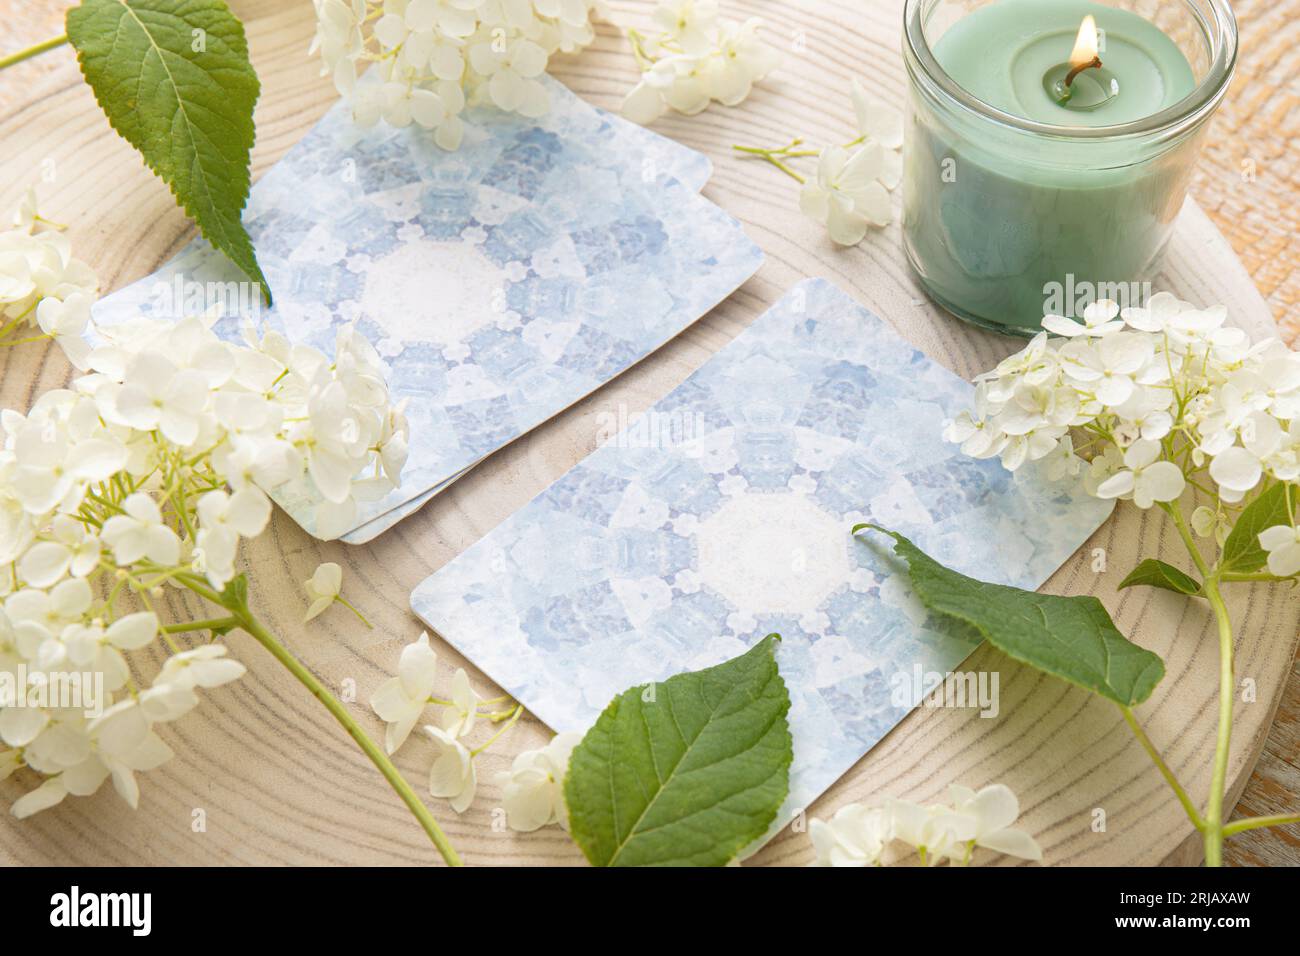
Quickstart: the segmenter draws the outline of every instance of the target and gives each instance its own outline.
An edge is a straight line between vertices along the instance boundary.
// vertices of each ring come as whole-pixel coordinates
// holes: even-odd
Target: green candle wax
[[[1038,122],[1070,126],[1114,125],[1141,119],[1173,104],[1190,93],[1195,85],[1192,69],[1176,44],[1149,21],[1131,12],[1081,0],[1003,0],[976,10],[950,27],[933,47],[936,60],[957,84],[984,102],[1003,111]],[[1049,97],[1043,87],[1043,76],[1055,66],[1067,63],[1084,16],[1093,15],[1099,31],[1099,58],[1118,83],[1119,92],[1101,107],[1087,112],[1073,111]]]
[[[1028,335],[1049,311],[1076,312],[1074,301],[1062,302],[1059,290],[1074,289],[1084,298],[1119,297],[1148,279],[1184,197],[1195,152],[1192,135],[1172,142],[1136,135],[1071,139],[1068,129],[1056,134],[1022,129],[988,114],[919,94],[913,85],[904,182],[904,231],[909,257],[928,290],[949,309],[981,324]],[[1141,119],[1183,100],[1195,87],[1194,73],[1176,44],[1152,23],[1132,13],[1083,0],[1002,0],[976,9],[948,28],[933,46],[934,57],[957,85],[993,108],[1033,122],[1080,128],[1117,125]],[[1083,70],[1075,77],[1081,95],[1073,102],[1059,103],[1049,91],[1073,66],[1068,62],[1084,16],[1095,17],[1103,70]]]

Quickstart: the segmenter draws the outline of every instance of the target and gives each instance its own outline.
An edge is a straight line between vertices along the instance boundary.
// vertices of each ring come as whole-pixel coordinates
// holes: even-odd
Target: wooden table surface
[[[1235,5],[1242,36],[1237,78],[1217,118],[1192,190],[1196,199],[1231,244],[1289,340],[1300,340],[1300,168],[1295,141],[1300,130],[1300,84],[1295,77],[1300,43],[1300,0],[1266,3],[1262,0],[1239,0]],[[1295,810],[1300,789],[1300,670],[1293,666],[1260,760],[1237,806],[1245,816]],[[73,54],[66,46],[0,73],[0,118],[39,101],[43,93],[67,88],[76,79]],[[0,0],[0,56],[62,32],[62,15],[68,0]],[[1231,864],[1300,864],[1300,828],[1272,829],[1242,835],[1229,842],[1226,855]],[[394,666],[396,637],[368,637],[361,654],[379,673]],[[292,738],[286,741],[271,740],[259,758],[308,759],[292,755]],[[340,769],[336,748],[327,755],[332,771],[342,773],[345,797],[352,795],[353,760]],[[621,47],[611,27],[602,27],[599,56],[604,63]],[[300,41],[277,47],[274,56],[305,56],[306,33]],[[398,830],[405,821],[385,819],[396,811],[384,806],[383,835],[374,840],[386,847],[388,823]],[[122,851],[102,857],[132,863],[151,858]],[[674,122],[670,134],[676,135],[709,118]],[[559,837],[539,842],[534,849],[541,856],[561,844]],[[251,0],[231,3],[246,18],[260,5]],[[450,814],[439,800],[432,803],[436,814],[445,819]],[[424,858],[398,854],[396,863]],[[412,625],[400,623],[404,640]],[[14,195],[13,184],[5,183],[5,195]],[[322,820],[322,840],[331,838]],[[72,856],[50,862],[79,862]],[[277,155],[288,143],[274,143]],[[473,538],[487,529],[473,528]]]

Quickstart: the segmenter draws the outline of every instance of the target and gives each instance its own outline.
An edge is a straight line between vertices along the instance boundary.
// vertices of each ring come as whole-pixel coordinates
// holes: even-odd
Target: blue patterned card
[[[1107,518],[1113,505],[964,455],[941,438],[944,422],[971,402],[972,387],[898,338],[885,324],[824,279],[801,283],[662,400],[493,531],[418,586],[411,601],[417,614],[555,731],[586,729],[617,692],[736,657],[768,632],[783,635],[777,659],[790,693],[794,758],[789,802],[780,822],[810,803],[863,755],[974,648],[967,640],[937,631],[888,548],[850,536],[852,524],[868,520],[901,532],[944,563],[985,580],[1036,589]]]
[[[341,103],[255,185],[244,219],[276,298],[274,309],[260,311],[255,296],[239,296],[217,327],[221,335],[237,336],[242,316],[251,312],[292,339],[332,352],[335,327],[353,320],[384,357],[393,396],[409,399],[410,455],[401,486],[380,500],[360,503],[358,527],[421,496],[598,388],[693,323],[754,273],[762,256],[734,219],[696,194],[710,171],[708,158],[595,109],[550,80],[552,111],[536,120],[483,108],[467,112],[465,141],[458,153],[445,153],[419,128],[356,130]],[[190,304],[177,290],[220,290],[244,277],[201,239],[153,275],[98,302],[94,319],[106,326],[141,313],[175,315]],[[306,481],[275,491],[276,500],[313,534],[315,500]]]
[[[471,470],[466,468],[423,493],[377,517],[368,521],[339,538],[347,544],[362,544],[367,543],[421,508],[433,498]]]

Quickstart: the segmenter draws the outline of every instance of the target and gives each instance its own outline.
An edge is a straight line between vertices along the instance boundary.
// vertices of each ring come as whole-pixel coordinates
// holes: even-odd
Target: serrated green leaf
[[[1200,584],[1193,578],[1179,569],[1162,561],[1148,558],[1144,560],[1118,585],[1119,589],[1135,586],[1147,586],[1165,589],[1186,595],[1197,596],[1201,594]]]
[[[894,538],[894,551],[906,561],[915,592],[928,609],[937,614],[974,627],[991,644],[1016,659],[1128,707],[1144,702],[1164,674],[1164,664],[1157,655],[1130,642],[1116,629],[1103,604],[1092,596],[1058,597],[980,581],[951,570],[936,562],[903,536],[875,525],[855,525],[853,533],[870,528]]]
[[[773,656],[780,636],[769,635],[740,657],[706,670],[681,674],[657,684],[635,687],[614,698],[572,753],[564,784],[572,836],[592,863],[599,866],[723,866],[768,830],[787,794],[793,747],[786,717],[791,702]]]
[[[1291,524],[1291,515],[1300,513],[1297,509],[1297,486],[1279,483],[1264,491],[1241,512],[1223,545],[1221,567],[1223,571],[1238,573],[1250,573],[1258,571],[1266,565],[1268,554],[1259,544],[1259,534],[1271,526]],[[1288,494],[1290,498],[1290,508],[1288,508]]]
[[[259,285],[269,304],[270,291],[240,217],[250,191],[249,158],[254,139],[253,109],[259,94],[259,82],[249,60],[243,26],[222,0],[83,0],[66,15],[67,34],[78,55],[81,70],[113,128],[141,153],[147,165],[165,182],[206,239]]]

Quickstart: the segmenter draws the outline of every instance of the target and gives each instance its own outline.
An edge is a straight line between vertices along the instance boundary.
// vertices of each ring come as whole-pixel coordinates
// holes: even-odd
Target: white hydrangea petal
[[[125,499],[122,506],[127,515],[139,522],[146,524],[159,524],[163,521],[160,508],[152,496],[144,492],[135,492]]]
[[[1016,829],[1006,828],[977,838],[978,845],[1000,853],[1032,861],[1042,861],[1042,849],[1028,833]]]
[[[405,647],[400,656],[398,668],[398,675],[406,695],[413,700],[423,700],[431,695],[436,680],[437,668],[437,655],[430,645],[430,639],[428,633],[423,633],[419,639]]]
[[[405,26],[412,31],[422,32],[431,30],[436,23],[439,11],[439,5],[438,0],[408,0],[404,14]]]
[[[91,606],[93,594],[89,583],[83,579],[72,579],[61,582],[50,591],[50,606],[55,613],[67,619],[79,617]]]
[[[903,164],[901,152],[895,149],[886,149],[883,154],[882,161],[882,167],[879,177],[880,182],[889,190],[893,190],[897,188],[903,176]]]
[[[227,516],[227,521],[240,535],[250,538],[257,536],[265,529],[271,514],[271,504],[265,494],[255,487],[250,486],[235,492],[230,498]]]
[[[150,731],[141,745],[123,759],[124,764],[134,771],[143,772],[156,769],[174,756],[174,751],[155,733]]]
[[[135,650],[145,647],[154,640],[159,630],[159,622],[154,612],[139,612],[124,616],[113,623],[108,629],[105,636],[109,643],[122,650]]]
[[[199,705],[199,699],[191,687],[169,682],[157,685],[143,692],[140,696],[139,700],[142,711],[150,722],[159,723],[176,720]]]
[[[448,117],[438,128],[435,134],[435,143],[442,149],[449,151],[454,151],[458,149],[462,140],[464,129],[463,121],[457,116]]]
[[[31,743],[41,732],[49,722],[49,718],[45,711],[36,707],[21,707],[11,706],[0,708],[0,739],[9,747],[23,747]]]
[[[502,795],[502,803],[507,815],[507,822],[511,829],[522,832],[532,832],[555,821],[555,804],[547,776],[536,771],[527,771],[522,775],[516,776],[505,788]]]
[[[111,769],[111,775],[115,789],[119,795],[132,810],[138,809],[139,798],[140,794],[138,782],[130,769],[121,765],[114,765]]]
[[[385,733],[385,741],[386,751],[389,755],[396,753],[409,737],[419,718],[419,713],[412,713],[407,716],[388,724]]]
[[[142,710],[135,701],[126,701],[111,708],[91,723],[90,729],[102,753],[113,754],[124,754],[139,746],[148,734],[149,724]]]
[[[37,542],[24,553],[19,563],[18,572],[23,581],[34,587],[45,588],[53,585],[65,575],[71,563],[73,555],[66,545],[56,542]]]
[[[1143,468],[1155,462],[1160,454],[1161,448],[1158,442],[1146,440],[1140,440],[1134,442],[1125,452],[1123,458],[1125,465],[1131,469],[1138,469]]]
[[[0,752],[0,781],[5,780],[23,765],[21,752],[16,749]]]
[[[707,108],[711,99],[709,88],[701,77],[694,75],[678,76],[666,92],[667,102],[673,109],[686,115],[695,115]]]
[[[1300,529],[1287,525],[1276,525],[1265,529],[1258,534],[1259,546],[1266,551],[1274,551],[1297,542],[1300,538]]]
[[[867,220],[850,206],[846,208],[844,204],[835,202],[832,197],[828,210],[826,224],[832,240],[841,245],[850,246],[858,244],[865,236],[867,228]]]
[[[319,492],[328,502],[341,503],[347,500],[350,494],[352,477],[355,471],[346,460],[339,456],[315,449],[308,457],[308,471]]]
[[[125,466],[128,459],[128,450],[118,442],[104,439],[88,439],[78,443],[72,455],[74,472],[80,478],[94,482],[101,482],[106,480]]]
[[[1079,323],[1067,317],[1053,314],[1045,315],[1041,323],[1043,328],[1054,334],[1066,337],[1073,337],[1085,333],[1087,329]]]
[[[177,564],[180,556],[180,541],[173,530],[164,526],[154,526],[144,530],[143,550],[145,555],[158,564],[168,566]]]
[[[880,182],[872,182],[856,197],[855,208],[868,222],[878,227],[886,225],[892,220],[892,209],[888,193]]]
[[[625,98],[620,112],[627,119],[641,125],[648,125],[661,117],[667,109],[667,104],[660,90],[644,80],[635,85]]]
[[[317,617],[332,606],[334,602],[333,597],[318,597],[310,603],[304,615],[303,623],[307,623]]]
[[[1115,318],[1119,313],[1119,304],[1109,299],[1099,299],[1086,305],[1082,316],[1087,325],[1099,325]]]
[[[450,799],[452,808],[459,813],[466,809],[473,798],[476,782],[473,760],[465,747],[440,728],[426,725],[424,729],[434,744],[436,753],[429,775],[429,790],[432,796]]]
[[[1096,491],[1096,496],[1102,498],[1118,498],[1132,493],[1134,489],[1136,480],[1133,471],[1122,471],[1101,482]]]
[[[317,566],[308,584],[310,590],[317,595],[331,597],[336,596],[341,592],[342,578],[342,567],[334,562],[323,562]]]
[[[374,35],[384,47],[391,49],[399,45],[407,34],[407,24],[402,17],[394,13],[386,13],[375,22],[372,29]]]
[[[526,40],[522,40],[517,42],[510,56],[510,65],[522,78],[534,78],[540,75],[545,69],[548,58],[545,50],[533,42]]]
[[[802,189],[799,196],[800,208],[804,214],[820,223],[826,223],[829,216],[829,193],[815,182],[808,182]]]
[[[75,796],[89,796],[95,793],[110,775],[110,769],[97,756],[91,755],[86,759],[64,771],[60,778],[68,794]]]
[[[1019,815],[1019,803],[1014,793],[1004,784],[993,784],[972,795],[966,800],[954,800],[954,802],[975,815],[978,821],[981,832],[1001,830],[1011,825]]]
[[[241,678],[246,672],[246,667],[238,661],[231,659],[218,659],[204,662],[193,667],[195,683],[199,686],[208,689],[213,689]]]
[[[877,180],[883,168],[883,149],[878,143],[868,142],[853,150],[836,178],[836,187],[844,191],[855,194]]]
[[[67,790],[59,776],[47,780],[38,787],[17,800],[12,806],[11,811],[14,817],[20,820],[25,819],[43,810],[51,808],[61,802],[67,795]]]
[[[1210,466],[1210,475],[1217,484],[1224,488],[1239,492],[1245,492],[1254,488],[1262,476],[1262,467],[1259,459],[1244,448],[1232,447],[1212,459]]]
[[[1300,541],[1293,540],[1290,544],[1274,549],[1269,552],[1267,563],[1270,573],[1280,577],[1287,577],[1300,573]]]
[[[411,699],[405,692],[400,677],[393,677],[384,681],[371,696],[370,703],[373,710],[385,722],[393,722],[403,720],[409,715],[412,709]]]
[[[1138,479],[1135,496],[1135,501],[1142,507],[1147,507],[1151,501],[1160,502],[1168,502],[1176,500],[1182,495],[1186,485],[1184,476],[1180,468],[1172,462],[1160,461],[1144,469]]]
[[[489,76],[495,73],[501,64],[501,57],[494,49],[490,42],[472,44],[468,50],[470,67],[477,73],[485,76]]]

